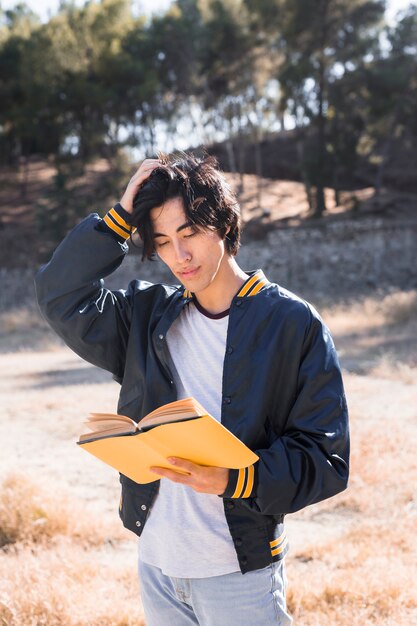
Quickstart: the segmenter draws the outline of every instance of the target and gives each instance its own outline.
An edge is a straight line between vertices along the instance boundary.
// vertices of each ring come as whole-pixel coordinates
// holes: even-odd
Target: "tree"
[[[386,38],[389,51],[383,51],[368,70],[368,86],[370,95],[368,135],[370,148],[369,155],[378,165],[375,180],[375,198],[378,199],[382,188],[388,164],[395,144],[401,141],[401,149],[404,153],[408,149],[411,159],[415,153],[415,142],[417,137],[417,5],[412,5],[399,16],[399,20],[395,26],[386,29]],[[414,168],[417,164],[417,160],[414,155]]]
[[[258,205],[261,205],[261,190],[262,163],[260,146],[263,131],[271,121],[276,106],[275,97],[276,92],[267,90],[271,79],[271,57],[264,54],[264,49],[254,26],[250,10],[242,0],[230,0],[223,2],[216,0],[209,0],[203,4],[203,13],[205,30],[201,52],[199,94],[203,109],[208,113],[206,123],[225,136],[230,171],[238,173],[239,177],[238,194],[243,190],[243,173],[245,169],[245,157],[247,143],[251,141],[255,148],[255,160],[258,176]]]
[[[42,99],[45,89],[40,93],[34,93],[31,80],[27,81],[23,63],[33,48],[32,41],[40,27],[39,17],[24,4],[20,3],[13,10],[3,11],[1,16],[0,61],[0,127],[2,131],[0,137],[3,147],[2,156],[3,160],[11,164],[19,161],[21,157],[27,156],[32,149],[36,149],[40,139],[36,117],[38,99]]]
[[[303,144],[301,148],[303,176],[307,187],[314,186],[314,194],[308,193],[313,204],[312,210],[317,217],[325,211],[324,184],[330,168],[326,129],[329,106],[329,86],[348,70],[352,71],[362,64],[367,55],[372,54],[378,46],[378,34],[381,27],[384,8],[384,0],[305,0],[301,3],[290,0],[262,0],[259,4],[254,0],[247,0],[247,4],[258,14],[259,21],[264,33],[264,38],[270,47],[278,51],[277,77],[280,83],[283,101],[281,108],[289,111],[298,125]],[[268,18],[260,15],[264,11]],[[272,22],[274,14],[277,22]]]

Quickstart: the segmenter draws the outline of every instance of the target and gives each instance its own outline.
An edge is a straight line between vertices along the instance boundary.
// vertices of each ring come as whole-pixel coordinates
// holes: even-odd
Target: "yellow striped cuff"
[[[136,228],[129,225],[117,211],[113,206],[108,213],[104,216],[103,220],[108,227],[115,233],[124,240],[126,240],[135,232]]]
[[[250,467],[244,468],[238,470],[238,476],[235,489],[230,498],[248,498],[252,493],[254,485],[255,472],[253,464]]]
[[[243,493],[242,497],[247,499],[250,495],[252,491],[254,483],[254,466],[252,465],[245,469],[247,469],[247,478],[246,487]]]

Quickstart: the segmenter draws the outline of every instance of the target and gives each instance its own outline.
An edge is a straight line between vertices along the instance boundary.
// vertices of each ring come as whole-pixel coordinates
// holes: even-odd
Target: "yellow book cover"
[[[80,436],[78,444],[92,454],[126,476],[138,483],[147,483],[160,479],[150,471],[151,465],[173,469],[166,459],[171,456],[180,457],[201,465],[214,466],[237,469],[249,466],[258,460],[258,456],[218,421],[206,412],[202,406],[193,398],[187,398],[163,406],[150,413],[137,424],[128,417],[110,414],[92,414],[86,423],[93,432]]]

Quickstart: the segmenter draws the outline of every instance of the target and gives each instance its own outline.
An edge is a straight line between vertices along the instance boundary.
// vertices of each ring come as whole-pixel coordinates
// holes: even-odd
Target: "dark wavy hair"
[[[142,261],[146,258],[151,259],[155,251],[152,224],[149,211],[171,199],[182,198],[186,217],[197,229],[209,229],[218,231],[221,238],[225,240],[226,251],[231,255],[236,255],[240,244],[240,232],[241,228],[240,207],[236,197],[219,168],[215,157],[204,154],[202,158],[183,152],[168,155],[158,152],[158,157],[167,168],[155,168],[140,188],[133,202],[133,212],[130,223],[137,228],[143,244]]]

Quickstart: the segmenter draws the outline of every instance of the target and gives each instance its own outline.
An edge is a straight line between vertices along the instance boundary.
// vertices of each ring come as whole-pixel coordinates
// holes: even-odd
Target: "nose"
[[[179,241],[175,247],[176,262],[180,265],[190,261],[191,259],[191,254],[185,242],[181,241]]]

